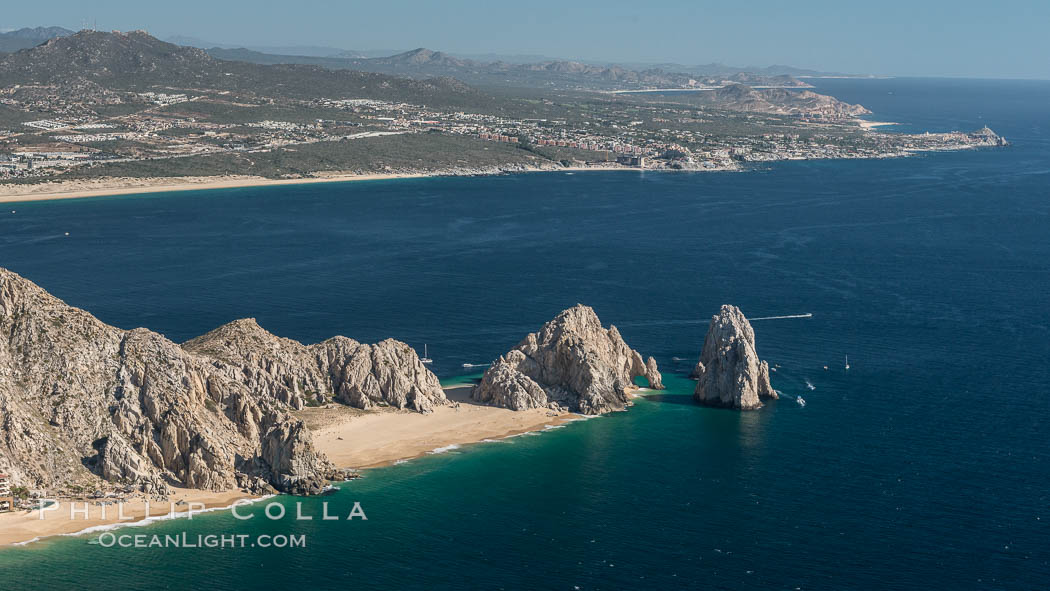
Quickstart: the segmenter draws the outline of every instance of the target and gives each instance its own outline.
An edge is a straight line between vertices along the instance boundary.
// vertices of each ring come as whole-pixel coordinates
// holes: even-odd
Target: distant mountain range
[[[623,90],[653,88],[690,88],[722,85],[727,81],[759,86],[804,87],[809,86],[787,74],[759,73],[727,70],[707,75],[653,68],[636,70],[614,65],[595,65],[576,61],[554,60],[533,63],[487,62],[457,57],[447,53],[421,48],[386,57],[327,57],[271,54],[243,48],[232,49],[215,47],[207,50],[210,55],[219,59],[268,64],[310,64],[332,69],[350,69],[420,79],[432,77],[452,77],[472,85],[486,87],[512,87],[589,90]]]
[[[777,65],[754,72],[737,71],[716,64],[692,67],[693,72],[674,72],[659,68],[637,69],[560,60],[524,63],[477,61],[423,48],[383,57],[334,57],[272,54],[243,48],[213,48],[206,50],[161,41],[140,30],[128,33],[85,30],[77,33],[57,27],[18,30],[3,34],[7,41],[31,46],[0,57],[0,86],[53,85],[64,99],[86,104],[111,101],[113,91],[143,92],[158,89],[209,89],[250,95],[310,100],[320,97],[348,96],[449,107],[493,106],[494,96],[476,88],[523,88],[553,90],[715,89],[696,93],[686,101],[734,110],[792,115],[821,113],[833,117],[861,114],[865,110],[816,93],[799,91],[809,85],[784,72],[809,72]],[[317,53],[331,48],[299,48]],[[671,64],[667,67],[686,69],[690,67]]]
[[[293,55],[307,57],[347,57],[351,58],[372,57],[380,57],[392,55],[404,50],[387,49],[369,50],[348,50],[334,47],[306,45],[276,46],[261,46],[212,42],[191,36],[174,35],[160,38],[165,41],[173,44],[204,49],[218,48],[225,49],[237,49],[244,48],[261,53],[283,55]]]
[[[71,35],[75,32],[61,27],[36,27],[32,28],[24,28],[0,33],[0,52],[12,52],[33,47],[53,38]]]
[[[657,69],[701,76],[728,76],[742,72],[766,76],[786,75],[791,76],[839,76],[843,74],[794,67],[787,65],[755,66],[740,67],[716,63],[689,65],[671,62],[660,63],[642,62],[622,62],[618,64],[599,60],[569,60],[538,54],[514,54],[490,53],[469,54],[457,52],[441,52],[445,55],[476,62],[503,62],[509,64],[530,64],[546,62],[574,61],[594,66],[608,66],[618,65],[626,69],[641,70]],[[229,50],[240,49],[287,58],[298,57],[355,59],[364,58],[386,58],[410,52],[406,49],[345,49],[323,46],[264,46],[222,43],[214,42],[190,36],[175,35],[162,38],[167,42],[209,50],[216,48]]]
[[[471,85],[570,89],[615,90],[663,87],[683,88],[694,85],[713,85],[728,81],[761,86],[807,86],[793,77],[828,75],[822,72],[782,65],[762,67],[735,67],[714,63],[702,65],[629,63],[620,65],[596,62],[561,60],[538,55],[514,55],[486,54],[466,56],[421,48],[398,53],[394,50],[349,50],[325,46],[257,46],[247,47],[211,42],[191,36],[170,36],[165,41],[177,45],[206,49],[212,56],[226,60],[246,61],[259,64],[297,64],[318,66],[330,69],[347,69],[415,78],[454,77]],[[0,52],[12,52],[33,47],[54,38],[72,35],[74,31],[60,27],[35,27],[0,33]]]
[[[713,63],[698,65],[686,65],[675,63],[646,64],[642,63],[628,63],[623,66],[631,68],[656,68],[669,71],[681,72],[701,76],[730,76],[743,72],[761,76],[791,76],[796,77],[842,75],[834,73],[824,72],[810,69],[798,68],[786,65],[774,65],[762,67],[757,66],[741,67],[730,66],[718,63]]]

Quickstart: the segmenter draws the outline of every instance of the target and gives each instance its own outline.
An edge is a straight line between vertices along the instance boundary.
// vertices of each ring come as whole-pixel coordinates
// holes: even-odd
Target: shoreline
[[[877,121],[871,121],[863,119],[857,118],[853,120],[863,129],[866,130],[871,130],[879,127],[899,125],[900,124],[895,122]]]
[[[340,468],[363,469],[380,467],[456,449],[460,446],[507,438],[525,433],[553,428],[578,419],[578,415],[541,409],[518,411],[478,404],[469,399],[472,383],[444,388],[451,405],[437,408],[427,416],[416,412],[387,409],[365,413],[347,411],[337,408],[326,416],[323,411],[313,411],[300,416],[307,422],[314,437],[314,445]]]
[[[296,179],[268,179],[263,177],[245,176],[163,177],[126,178],[118,177],[95,181],[71,181],[49,182],[32,185],[18,185],[0,186],[0,203],[15,203],[125,195],[266,186],[336,182],[403,179],[436,176],[423,173],[392,173],[388,174],[337,175],[330,177],[315,177]],[[18,192],[9,189],[23,187],[29,190]]]
[[[184,518],[189,503],[202,504],[204,509],[195,509],[195,514],[224,510],[239,501],[256,501],[263,498],[236,489],[220,492],[193,489],[175,488],[170,501],[150,499],[148,515],[145,495],[124,502],[123,512],[126,519],[118,519],[116,505],[102,505],[113,500],[60,500],[56,511],[47,510],[42,520],[39,508],[0,514],[0,550],[6,547],[25,546],[56,537],[70,537],[85,535],[106,529],[143,526],[156,521]],[[73,504],[77,506],[77,516],[72,520],[70,511]],[[85,502],[89,508],[86,518],[81,515]],[[173,516],[171,503],[177,503]]]
[[[412,411],[389,409],[366,411],[339,406],[321,409],[309,409],[300,416],[312,432],[315,446],[338,466],[359,469],[376,468],[457,449],[462,446],[507,438],[526,433],[553,428],[581,419],[577,415],[540,409],[517,411],[474,403],[468,397],[473,384],[459,384],[444,388],[450,403],[427,415]],[[25,546],[56,537],[72,537],[91,534],[107,529],[144,526],[156,521],[185,518],[186,505],[178,505],[171,516],[171,502],[200,503],[204,506],[200,513],[226,510],[239,501],[258,501],[266,498],[235,489],[221,492],[180,488],[175,488],[170,501],[150,500],[150,514],[146,514],[145,494],[125,502],[124,511],[127,520],[117,520],[117,506],[103,507],[102,500],[61,500],[57,511],[49,511],[42,520],[38,508],[0,514],[0,549]],[[89,504],[88,519],[68,519],[72,502],[82,509],[84,502]]]
[[[140,178],[116,177],[88,180],[71,180],[33,184],[0,184],[0,203],[8,204],[84,198],[219,189],[364,181],[412,179],[461,176],[487,176],[531,172],[628,171],[642,169],[614,166],[571,166],[553,168],[498,168],[461,171],[455,170],[424,172],[384,173],[336,173],[320,176],[289,179],[272,179],[250,175],[235,176],[144,177]]]
[[[272,179],[249,175],[133,178],[127,177],[112,177],[88,180],[49,181],[36,184],[0,184],[0,205],[60,200],[159,193],[289,185],[451,177],[476,177],[531,173],[579,172],[694,173],[749,172],[749,165],[798,161],[835,160],[877,160],[887,158],[903,158],[915,153],[959,151],[992,146],[988,144],[959,143],[949,145],[925,147],[902,147],[899,151],[851,156],[791,157],[753,160],[712,168],[695,167],[685,168],[656,167],[640,168],[613,164],[574,166],[458,168],[436,171],[384,173],[321,173],[317,176],[286,179]],[[875,132],[879,127],[899,125],[895,122],[870,121],[854,117],[853,121],[862,131]]]

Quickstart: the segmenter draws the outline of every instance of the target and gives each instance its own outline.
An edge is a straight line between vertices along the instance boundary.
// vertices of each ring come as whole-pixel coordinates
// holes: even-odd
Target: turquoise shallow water
[[[106,550],[83,536],[0,552],[0,574],[21,589],[457,588],[560,589],[678,588],[1042,588],[1050,580],[1047,429],[1050,344],[1050,137],[1046,128],[1050,83],[884,80],[821,82],[842,98],[863,103],[907,130],[971,128],[987,123],[1015,143],[1006,150],[927,155],[905,160],[790,163],[745,174],[551,174],[282,187],[23,204],[0,216],[0,262],[118,327],[147,326],[182,341],[234,318],[251,315],[280,335],[312,342],[340,332],[367,341],[393,336],[430,349],[435,371],[447,382],[462,374],[461,363],[486,363],[568,305],[588,303],[634,347],[657,357],[669,388],[626,411],[503,442],[476,445],[369,472],[328,498],[279,501],[317,516],[324,501],[342,515],[358,500],[370,518],[363,522],[239,522],[227,513],[157,524],[135,533],[306,533],[307,549]],[[809,401],[803,409],[787,399],[745,414],[693,406],[684,374],[700,346],[708,317],[723,303],[738,303],[751,317],[812,312],[813,318],[755,322],[759,353],[781,369],[772,376],[775,388]],[[854,369],[840,369],[846,353]]]

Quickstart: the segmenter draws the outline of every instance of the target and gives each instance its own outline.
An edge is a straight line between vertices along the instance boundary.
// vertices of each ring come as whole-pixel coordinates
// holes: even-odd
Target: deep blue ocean
[[[226,513],[152,525],[135,533],[307,533],[307,549],[105,549],[84,536],[0,551],[0,589],[694,589],[1046,589],[1050,580],[1050,82],[890,79],[815,81],[819,89],[874,110],[873,120],[902,122],[893,132],[972,130],[986,124],[1012,142],[1009,148],[933,154],[893,160],[792,162],[741,173],[587,172],[303,185],[12,204],[0,212],[0,264],[123,329],[145,325],[181,342],[235,318],[252,317],[276,334],[312,343],[338,333],[369,342],[392,336],[429,351],[443,380],[463,379],[461,364],[489,362],[567,306],[587,303],[633,347],[657,358],[669,388],[623,412],[504,442],[480,444],[372,471],[326,499],[343,515],[359,500],[368,521],[239,522]],[[708,321],[722,303],[737,304],[751,317],[813,313],[809,319],[755,321],[759,355],[780,367],[771,380],[788,397],[747,414],[694,406],[686,374],[700,348]],[[319,514],[320,498],[303,504]]]

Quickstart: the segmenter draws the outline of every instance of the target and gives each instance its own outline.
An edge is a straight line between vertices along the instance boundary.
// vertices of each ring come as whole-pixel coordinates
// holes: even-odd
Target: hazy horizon
[[[149,6],[122,0],[90,6],[68,0],[57,0],[46,5],[17,4],[7,9],[0,30],[57,25],[74,30],[95,27],[101,30],[145,29],[157,37],[195,38],[208,43],[250,47],[325,47],[363,51],[396,51],[422,47],[459,55],[527,55],[595,62],[634,63],[723,64],[738,67],[781,65],[820,71],[867,75],[1050,79],[1050,63],[1042,58],[1050,52],[1050,42],[1040,29],[1050,18],[1050,7],[1033,2],[1001,2],[994,11],[976,2],[933,1],[920,4],[894,0],[881,4],[875,12],[823,0],[792,8],[775,2],[761,2],[745,7],[679,0],[666,1],[659,11],[645,10],[636,3],[580,2],[571,5],[542,0],[532,3],[527,12],[473,0],[450,0],[437,9],[404,0],[393,0],[384,4],[349,2],[331,6],[312,0],[295,4],[230,2],[220,5],[192,0],[173,6]]]

